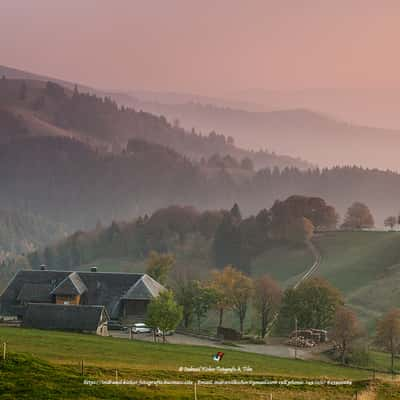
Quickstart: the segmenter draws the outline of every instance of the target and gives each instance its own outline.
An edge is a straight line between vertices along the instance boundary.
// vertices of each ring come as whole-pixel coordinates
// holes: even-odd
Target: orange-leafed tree
[[[343,306],[337,308],[333,321],[332,332],[331,331],[332,338],[339,344],[340,357],[342,364],[345,364],[347,354],[350,348],[351,343],[356,339],[361,336],[362,332],[361,326],[359,322],[355,313],[350,309]]]
[[[395,355],[399,352],[400,346],[400,309],[393,309],[386,314],[378,321],[377,326],[375,341],[376,344],[383,349],[391,354],[391,370],[394,371],[394,361]]]
[[[276,282],[272,278],[267,275],[264,275],[254,280],[254,292],[253,301],[256,312],[260,322],[260,335],[263,339],[265,337],[268,325],[272,320],[275,313],[276,313],[282,298],[282,291]]]
[[[236,271],[234,267],[228,264],[222,271],[216,270],[212,272],[212,281],[211,285],[215,291],[216,295],[216,307],[219,313],[219,322],[218,327],[222,327],[224,312],[232,308],[232,294]]]
[[[237,315],[239,319],[240,329],[240,334],[243,335],[244,329],[244,322],[251,297],[253,288],[253,282],[251,278],[240,271],[236,271],[234,278],[232,294],[232,307],[234,311]]]
[[[357,229],[374,228],[374,219],[368,207],[364,203],[358,202],[354,202],[348,209],[343,223],[341,227],[345,229]]]

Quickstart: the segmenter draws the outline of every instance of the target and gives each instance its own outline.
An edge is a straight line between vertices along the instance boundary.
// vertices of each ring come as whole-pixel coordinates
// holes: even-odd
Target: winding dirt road
[[[303,282],[311,276],[319,267],[321,263],[322,259],[322,257],[318,249],[315,245],[315,244],[310,241],[307,244],[314,257],[314,263],[298,281],[297,281],[293,287],[295,289]]]
[[[293,286],[294,290],[295,289],[302,283],[310,277],[319,267],[321,263],[322,259],[322,257],[319,250],[318,249],[312,241],[308,241],[307,244],[308,247],[312,253],[314,257],[314,262],[312,265],[301,277]],[[277,312],[274,316],[272,320],[267,329],[266,337],[268,337],[271,333],[274,326],[279,316],[279,312]]]

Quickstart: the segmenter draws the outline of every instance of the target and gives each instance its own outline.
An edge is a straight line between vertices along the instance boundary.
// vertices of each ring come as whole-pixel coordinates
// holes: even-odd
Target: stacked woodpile
[[[313,347],[318,344],[328,342],[327,332],[326,330],[314,329],[303,329],[301,330],[293,331],[290,335],[289,339],[287,343],[294,346],[299,347]]]

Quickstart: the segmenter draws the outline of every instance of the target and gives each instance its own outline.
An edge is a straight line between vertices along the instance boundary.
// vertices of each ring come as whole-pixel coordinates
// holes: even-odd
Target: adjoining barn
[[[157,297],[160,292],[163,288],[160,284],[149,276],[145,274],[127,291],[127,293],[121,298],[122,304],[122,312],[124,319],[132,315],[145,315],[146,313],[147,307],[152,298]]]
[[[29,303],[24,314],[23,326],[26,327],[39,329],[73,331],[87,333],[93,333],[103,336],[108,336],[107,324],[109,317],[107,312],[104,306],[76,305],[53,304],[45,303]]]
[[[48,310],[59,305],[73,307],[68,309],[68,317],[75,315],[77,321],[83,321],[80,317],[80,312],[85,313],[84,309],[79,308],[85,306],[100,306],[104,307],[110,319],[123,321],[128,323],[133,322],[140,322],[144,320],[149,302],[165,289],[162,285],[146,274],[130,273],[113,273],[92,271],[92,272],[47,270],[24,270],[17,273],[11,281],[0,297],[0,316],[15,316],[25,321],[25,315],[28,310],[35,315],[39,315],[37,311],[41,308]],[[52,324],[51,319],[55,318],[55,312],[47,311],[48,327]],[[50,307],[44,308],[44,304]]]

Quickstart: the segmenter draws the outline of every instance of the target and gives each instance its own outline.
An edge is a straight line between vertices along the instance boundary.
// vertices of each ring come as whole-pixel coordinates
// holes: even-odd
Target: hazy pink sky
[[[400,87],[400,53],[397,48],[400,37],[400,1],[372,0],[275,0],[142,0],[0,0],[0,63],[5,65],[105,88],[144,89],[197,92],[204,94],[216,94],[249,88],[290,89],[324,87]]]

